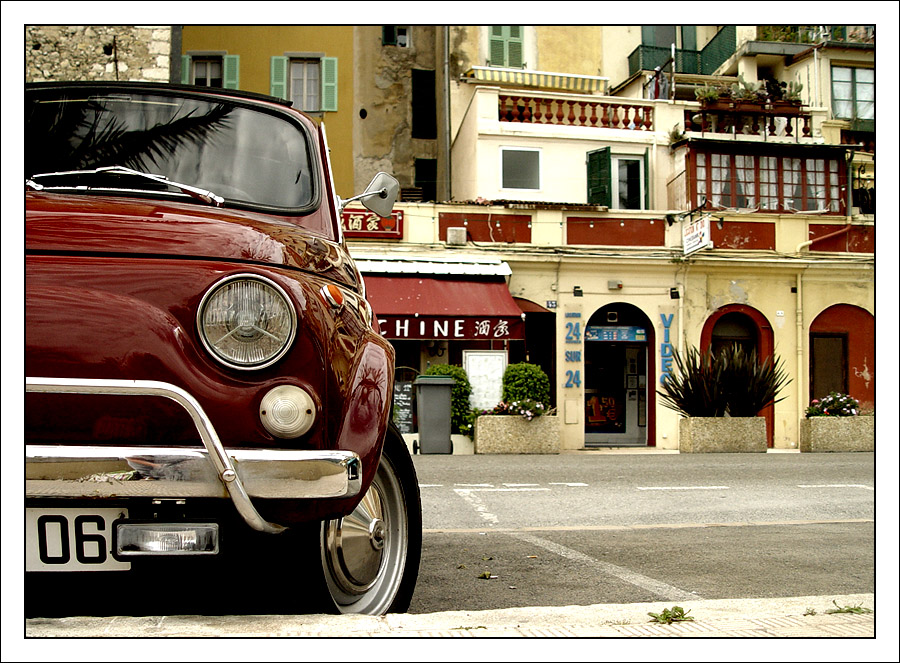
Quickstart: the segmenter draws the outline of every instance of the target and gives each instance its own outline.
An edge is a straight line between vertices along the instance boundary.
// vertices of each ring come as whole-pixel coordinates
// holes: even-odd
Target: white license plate
[[[117,560],[112,556],[113,534],[113,521],[127,516],[127,510],[119,508],[92,508],[88,509],[72,508],[48,509],[26,508],[26,571],[104,571],[127,570],[131,568],[130,562]]]

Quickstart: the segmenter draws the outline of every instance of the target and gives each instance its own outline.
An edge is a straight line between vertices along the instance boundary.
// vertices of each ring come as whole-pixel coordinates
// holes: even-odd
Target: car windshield
[[[116,166],[165,177],[174,182],[209,191],[239,205],[295,209],[308,208],[314,201],[312,168],[306,136],[299,125],[280,115],[263,112],[229,102],[119,90],[49,89],[34,92],[27,97],[25,116],[25,178],[46,175],[35,180],[44,187],[105,189],[168,192],[173,195],[185,195],[183,191],[139,177],[112,170],[93,172],[97,169]]]

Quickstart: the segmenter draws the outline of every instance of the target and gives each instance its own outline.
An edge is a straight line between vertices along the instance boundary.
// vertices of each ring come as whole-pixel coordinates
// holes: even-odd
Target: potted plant
[[[800,452],[870,451],[874,451],[874,416],[863,416],[858,401],[849,395],[832,392],[826,397],[812,400],[801,423]]]
[[[559,453],[559,427],[555,411],[549,407],[549,378],[539,366],[524,362],[508,366],[504,373],[502,385],[502,401],[492,409],[478,413],[475,425],[475,453]]]
[[[780,83],[779,85],[781,92],[780,96],[772,99],[770,106],[773,113],[785,115],[794,115],[798,114],[802,105],[801,94],[803,88],[803,84],[791,81],[790,83]]]
[[[703,108],[709,110],[730,110],[732,106],[728,89],[716,85],[706,84],[701,86],[696,87],[694,91],[696,100],[700,103]]]
[[[658,392],[664,406],[674,410],[684,417],[679,422],[679,450],[686,453],[707,452],[765,452],[767,448],[765,419],[757,415],[769,404],[779,401],[778,394],[790,381],[779,358],[759,360],[755,350],[748,352],[736,344],[715,353],[711,350],[701,353],[697,348],[689,348],[683,355],[676,350],[674,354],[675,373],[664,380],[662,391]]]
[[[742,75],[738,75],[738,82],[732,84],[730,89],[731,97],[735,102],[735,106],[739,108],[743,107],[762,108],[768,99],[766,88],[760,83],[747,82]]]

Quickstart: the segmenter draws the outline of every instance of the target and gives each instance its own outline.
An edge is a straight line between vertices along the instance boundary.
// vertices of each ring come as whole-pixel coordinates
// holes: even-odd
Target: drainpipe
[[[808,382],[800,378],[804,373],[804,351],[803,299],[802,284],[802,271],[798,271],[796,278],[796,331],[797,335],[796,340],[797,348],[796,352],[797,360],[797,405],[798,409],[797,420],[797,431],[799,436],[805,412],[805,405],[808,399],[804,386]]]
[[[444,104],[445,135],[444,139],[445,149],[445,163],[446,187],[447,201],[452,200],[452,191],[451,146],[450,133],[451,129],[450,112],[450,94],[451,90],[449,76],[449,41],[450,37],[449,26],[444,26],[443,30],[444,34],[444,50],[443,73],[445,85]]]
[[[800,254],[800,251],[816,242],[834,237],[848,232],[851,228],[853,224],[849,223],[846,226],[835,232],[803,242],[797,245],[795,252]]]

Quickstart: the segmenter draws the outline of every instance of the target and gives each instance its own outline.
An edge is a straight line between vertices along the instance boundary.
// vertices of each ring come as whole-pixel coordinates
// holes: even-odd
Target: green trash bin
[[[452,454],[451,427],[451,391],[456,379],[447,376],[431,375],[421,375],[415,381],[417,392],[417,408],[419,439],[419,451],[423,454]]]

